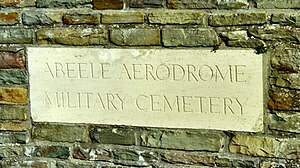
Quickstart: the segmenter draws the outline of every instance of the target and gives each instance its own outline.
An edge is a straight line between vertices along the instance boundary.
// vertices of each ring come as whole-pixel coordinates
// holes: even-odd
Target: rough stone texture
[[[200,0],[202,1],[196,0],[167,0],[167,7],[171,9],[213,9],[217,8],[218,2],[217,0]]]
[[[224,137],[226,137],[222,134],[211,132],[210,133],[197,131],[199,132],[189,131],[182,131],[176,130],[178,131],[173,131],[169,130],[171,131],[143,131],[142,135],[141,136],[142,142],[142,146],[160,148],[176,149],[185,150],[193,150],[216,151],[221,151],[224,145]]]
[[[25,144],[26,142],[26,134],[22,133],[0,133],[0,144],[5,144],[9,143],[13,144],[17,143],[21,144]]]
[[[181,11],[171,10],[163,11],[162,10],[158,11],[150,12],[148,15],[148,19],[150,23],[165,24],[195,24],[204,25],[206,22],[206,13],[205,13],[201,11]]]
[[[151,158],[153,163],[157,159],[154,153],[147,153],[146,156],[147,154],[148,159],[146,159],[142,156],[144,155],[145,157],[145,153],[142,151],[136,150],[120,149],[116,149],[113,151],[114,159],[114,163],[124,165],[136,167],[142,167],[140,166],[146,167],[144,166],[149,166],[149,163],[146,161],[149,161],[149,158]]]
[[[28,72],[24,70],[4,69],[6,70],[0,70],[0,84],[10,85],[13,84],[23,85],[28,84]]]
[[[91,0],[93,1],[94,9],[102,10],[109,9],[123,9],[123,0]]]
[[[27,118],[27,109],[23,107],[17,108],[19,107],[0,107],[0,120],[26,120]]]
[[[230,142],[229,147],[230,152],[234,153],[247,155],[252,156],[269,157],[273,157],[291,159],[299,159],[300,157],[300,140],[296,138],[280,138],[264,137],[252,136],[248,136],[236,135],[238,136],[234,136]]]
[[[100,24],[100,14],[90,14],[76,13],[72,13],[70,14],[64,14],[63,19],[63,23],[66,24],[72,25],[81,24],[88,24],[95,25]]]
[[[262,40],[251,38],[248,37],[248,35],[247,31],[243,30],[238,30],[240,31],[232,31],[222,32],[221,31],[220,36],[224,43],[225,41],[226,46],[233,47],[253,48],[255,48],[259,46],[266,46],[264,42]]]
[[[91,7],[91,0],[36,0],[36,6],[39,8],[70,8],[87,7]]]
[[[300,113],[292,112],[285,112],[282,111],[278,112],[274,112],[274,114],[271,114],[269,118],[270,122],[269,123],[269,128],[272,130],[284,131],[287,132],[300,133],[300,122],[299,124],[300,118]]]
[[[298,73],[291,73],[287,74],[276,74],[274,85],[279,86],[277,87],[282,87],[292,89],[300,89],[300,74]]]
[[[269,109],[278,110],[289,110],[300,111],[300,91],[296,90],[291,90],[283,88],[274,88],[269,94],[270,100],[268,101],[268,105]]]
[[[27,11],[23,12],[22,17],[23,24],[28,25],[51,25],[55,24],[62,23],[62,19],[63,13],[60,11],[35,11],[29,10],[31,11]]]
[[[287,12],[285,13],[273,13],[272,15],[271,22],[274,23],[278,23],[285,26],[286,25],[294,26],[298,26],[299,28],[300,24],[300,14],[296,13]]]
[[[95,29],[91,28],[57,28],[53,29],[49,28],[42,28],[44,29],[39,29],[37,32],[37,42],[40,44],[54,44],[73,45],[77,45],[81,46],[88,45],[97,45],[106,44],[108,41],[108,31],[104,28],[99,28]]]
[[[44,158],[42,159],[29,159],[23,160],[17,159],[19,160],[8,160],[0,161],[0,168],[2,165],[2,168],[47,168],[55,166],[53,161],[48,161]]]
[[[1,0],[0,3],[0,7],[31,7],[35,6],[35,0]]]
[[[0,69],[15,68],[25,68],[25,59],[24,50],[20,49],[10,48],[0,48]]]
[[[101,166],[97,167],[96,167],[95,163],[88,162],[84,162],[70,161],[57,161],[57,167],[60,168],[101,168],[105,166],[107,166],[107,168],[113,167],[108,164],[104,163],[100,163],[99,165]]]
[[[299,9],[300,7],[300,1],[298,0],[254,0],[255,4],[256,2],[257,8],[268,9],[272,9],[276,8],[285,9],[290,8]]]
[[[33,43],[33,39],[34,35],[33,30],[29,29],[17,29],[7,28],[3,28],[1,29],[0,30],[0,44],[2,43],[7,44],[5,43],[20,44],[29,44]]]
[[[300,54],[299,49],[296,48],[288,45],[282,44],[278,45],[277,45],[270,49],[271,61],[271,66],[277,71],[281,73],[296,73],[300,72]]]
[[[125,11],[120,12],[112,11],[114,12],[110,12],[102,13],[102,23],[105,24],[122,23],[144,23],[144,13],[136,11],[129,11],[123,12]]]
[[[252,28],[251,28],[248,30],[249,34],[260,39],[267,41],[277,41],[275,42],[281,41],[291,43],[299,43],[300,35],[300,30],[298,29],[292,29],[288,27],[270,27],[262,29]]]
[[[5,6],[3,7],[10,6],[8,7],[13,6],[14,6],[20,3],[20,0],[1,0],[0,2],[0,6]]]
[[[268,17],[267,13],[249,12],[236,12],[234,13],[226,13],[214,14],[210,16],[208,21],[210,26],[224,26],[243,25],[250,25],[263,24],[267,23],[268,19]]]
[[[33,157],[46,157],[53,158],[66,159],[70,156],[70,152],[69,147],[63,146],[26,146],[25,148],[25,152],[24,152],[26,156]]]
[[[206,166],[213,167],[217,166],[218,167],[241,167],[254,168],[254,162],[252,161],[235,160],[231,160],[226,158],[221,158],[217,156],[208,156],[202,155],[198,153],[192,153],[166,152],[161,154],[162,160],[169,163],[174,164],[194,165]]]
[[[88,135],[86,126],[76,125],[77,126],[69,125],[61,125],[49,124],[35,123],[33,129],[32,133],[33,139],[40,140],[50,141],[59,142],[88,142]]]
[[[228,9],[226,10],[233,9],[247,9],[249,6],[249,4],[247,0],[221,0],[218,5],[220,9]]]
[[[111,29],[110,33],[110,37],[111,41],[117,45],[125,45],[134,46],[153,45],[160,45],[160,30],[158,29],[144,29],[134,28],[131,28],[127,29]]]
[[[9,131],[25,131],[27,128],[27,123],[25,122],[0,122],[0,130]]]
[[[163,6],[163,0],[129,0],[129,7],[134,8],[162,8]]]
[[[296,162],[297,163],[289,163],[285,161],[272,161],[274,162],[270,161],[271,162],[264,161],[266,162],[261,162],[260,167],[261,168],[298,168],[300,165],[300,164]]]
[[[130,129],[114,128],[96,128],[91,131],[91,137],[94,142],[106,144],[111,144],[130,145],[135,145],[136,143],[136,135],[134,131]]]
[[[4,87],[0,88],[0,104],[27,104],[28,102],[27,89],[21,88],[2,88]]]
[[[73,154],[73,158],[83,160],[103,161],[111,161],[112,159],[112,153],[110,150],[95,146],[96,145],[82,144],[74,147]]]
[[[219,39],[217,34],[213,29],[199,28],[181,29],[183,28],[167,28],[162,30],[162,37],[163,45],[166,46],[215,46],[219,43]]]
[[[17,12],[1,12],[0,15],[0,25],[13,25],[18,23],[19,21],[19,13]]]
[[[1,146],[0,149],[0,157],[2,161],[2,159],[11,158],[16,158],[20,157],[21,153],[22,155],[22,151],[23,151],[21,146],[14,146],[8,145],[6,146]]]

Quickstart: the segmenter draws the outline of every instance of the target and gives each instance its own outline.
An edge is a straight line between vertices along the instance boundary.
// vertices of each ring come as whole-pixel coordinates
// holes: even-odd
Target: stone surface
[[[221,158],[217,156],[208,156],[202,155],[198,153],[190,154],[192,153],[166,152],[161,154],[162,160],[169,163],[174,164],[192,165],[196,165],[213,167],[217,166],[218,167],[241,167],[254,168],[255,166],[253,161],[233,160],[231,160],[227,158]]]
[[[110,36],[111,42],[117,45],[140,46],[149,45],[160,45],[160,30],[158,29],[144,29],[134,28],[130,28],[128,29],[111,29],[110,32]]]
[[[111,161],[112,159],[112,153],[110,150],[101,148],[94,145],[85,144],[81,144],[74,147],[73,154],[73,158],[83,160],[103,161]]]
[[[26,120],[27,118],[27,112],[26,108],[22,107],[21,108],[13,107],[0,107],[0,120]]]
[[[300,165],[299,163],[295,162],[296,163],[285,161],[268,161],[270,162],[265,161],[263,162],[261,162],[260,167],[263,168],[298,168]]]
[[[27,104],[28,102],[27,93],[27,89],[21,88],[7,88],[3,87],[1,88],[0,89],[0,104]]]
[[[226,46],[233,47],[254,48],[256,48],[260,46],[263,47],[267,46],[266,45],[262,40],[248,37],[248,32],[245,30],[240,30],[238,31],[233,31],[221,32],[219,35],[223,41],[224,43],[225,41]]]
[[[19,158],[21,156],[22,152],[22,147],[20,146],[12,146],[8,145],[6,146],[1,146],[0,149],[0,157],[2,161],[2,159],[11,158]]]
[[[162,30],[162,41],[164,46],[191,46],[189,47],[198,46],[205,46],[203,47],[215,46],[219,44],[219,38],[217,34],[213,29],[199,28],[191,28],[187,29],[179,28],[166,28]]]
[[[124,6],[123,2],[124,4],[123,0],[91,0],[93,1],[94,9],[102,10],[109,9],[123,9],[123,4]]]
[[[69,147],[63,146],[26,146],[24,152],[26,156],[31,157],[46,157],[53,158],[66,159],[70,156],[70,152]]]
[[[268,105],[269,109],[278,110],[294,110],[299,111],[300,109],[300,91],[296,90],[291,90],[284,88],[277,88],[272,90],[271,90],[269,94],[270,100],[269,98]]]
[[[213,9],[217,8],[218,2],[217,0],[200,0],[202,1],[194,0],[167,0],[167,7],[171,9]]]
[[[221,0],[220,2],[219,0],[218,7],[221,9],[228,9],[226,10],[235,9],[247,9],[249,6],[248,0]]]
[[[90,14],[76,13],[72,13],[70,14],[64,14],[63,19],[63,23],[66,24],[72,25],[81,24],[88,24],[95,25],[100,24],[100,14]]]
[[[35,0],[1,0],[0,3],[0,7],[31,7],[35,6]]]
[[[17,29],[9,28],[1,28],[0,31],[0,44],[14,43],[17,44],[29,44],[33,43],[33,39],[34,35],[33,30],[29,29],[21,29],[15,28]]]
[[[205,13],[201,11],[186,11],[168,10],[161,10],[157,11],[154,11],[149,13],[148,15],[148,19],[150,23],[165,24],[195,24],[204,25],[206,22],[207,17],[206,13]]]
[[[0,15],[0,25],[13,25],[18,23],[19,21],[19,13],[17,12],[1,12]]]
[[[60,11],[46,11],[38,10],[40,11],[35,11],[29,10],[31,11],[26,11],[22,13],[22,18],[23,24],[28,25],[50,25],[62,23],[62,19],[63,13]]]
[[[15,144],[15,143],[24,144],[26,143],[26,134],[22,133],[0,133],[0,144],[6,144],[10,143]]]
[[[25,68],[25,59],[24,50],[20,49],[10,48],[0,48],[0,69],[17,68],[21,68],[21,69]]]
[[[213,132],[208,133],[185,131],[143,131],[142,135],[141,136],[142,142],[142,146],[160,148],[174,149],[185,150],[191,150],[208,151],[212,151],[216,152],[221,151],[224,146],[224,142],[225,138],[224,134],[212,133]]]
[[[129,0],[129,7],[132,8],[162,8],[163,6],[163,0]]]
[[[277,87],[282,87],[292,89],[300,89],[300,74],[296,73],[291,73],[287,74],[276,74],[274,85],[279,86]]]
[[[141,167],[149,166],[149,162],[148,164],[145,159],[141,156],[142,151],[136,150],[120,149],[116,149],[113,151],[114,159],[114,163],[128,166],[139,167],[143,166]]]
[[[257,8],[268,9],[272,9],[276,8],[283,9],[290,8],[299,9],[300,7],[300,1],[298,0],[291,0],[293,1],[287,0],[255,0],[254,2],[256,3],[257,7]]]
[[[294,112],[287,112],[281,111],[279,112],[274,112],[274,114],[271,114],[269,118],[270,118],[269,128],[272,130],[285,131],[287,132],[300,133],[300,125],[299,120],[300,122],[300,113]]]
[[[76,125],[77,126],[69,125],[64,125],[46,124],[42,124],[36,123],[33,128],[33,132],[32,133],[33,139],[50,141],[57,142],[87,142],[88,140],[88,135],[86,126]]]
[[[40,44],[53,44],[74,45],[82,46],[87,45],[97,45],[106,44],[108,41],[108,31],[104,28],[99,28],[95,29],[91,28],[53,28],[55,29],[47,28],[42,28],[37,31],[37,42]]]
[[[271,22],[274,23],[278,23],[282,25],[298,26],[299,28],[300,24],[300,16],[299,14],[295,12],[289,12],[291,11],[284,13],[279,12],[281,13],[273,13],[272,15]]]
[[[209,49],[188,49],[175,50],[163,49],[136,49],[58,48],[28,48],[29,73],[31,74],[30,84],[31,102],[31,109],[33,121],[79,123],[89,123],[160,127],[183,128],[196,128],[249,131],[262,131],[263,102],[262,59],[260,55],[255,54],[253,50],[220,50],[213,52]],[[40,53],[45,53],[41,60]],[[200,83],[202,87],[198,87]]]
[[[10,85],[13,84],[23,85],[28,84],[28,75],[27,71],[23,70],[6,69],[2,70],[4,69],[0,70],[0,84]]]
[[[63,161],[59,160],[58,162],[57,160],[57,164],[58,168],[101,168],[105,166],[109,167],[108,168],[112,167],[112,168],[114,167],[106,163],[101,163],[100,161],[99,166],[100,167],[96,167],[94,163],[88,162],[84,162],[68,161]]]
[[[208,22],[209,22],[209,25],[214,26],[224,26],[243,25],[254,25],[258,24],[258,25],[267,23],[268,19],[268,17],[267,13],[251,12],[236,12],[234,13],[223,13],[210,15]]]
[[[135,145],[136,143],[136,136],[135,132],[131,129],[113,128],[95,128],[90,132],[93,141],[98,143],[107,144],[111,144],[130,145]]]
[[[87,7],[91,7],[91,0],[58,0],[36,0],[36,6],[39,8],[70,8]]]
[[[25,122],[0,122],[0,130],[7,131],[25,131],[27,128],[27,123]]]
[[[113,11],[108,12],[103,12],[102,15],[102,23],[105,24],[122,23],[144,23],[144,13],[135,11],[121,11],[123,12],[115,11]]]
[[[230,152],[234,153],[247,155],[251,156],[270,157],[274,157],[288,159],[299,159],[300,157],[300,145],[299,147],[300,140],[296,138],[278,138],[268,137],[250,136],[246,136],[238,135],[233,137],[229,145],[229,148]]]

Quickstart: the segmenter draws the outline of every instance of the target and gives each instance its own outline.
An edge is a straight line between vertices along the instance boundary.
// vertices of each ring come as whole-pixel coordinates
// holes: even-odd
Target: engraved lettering
[[[244,77],[245,73],[241,70],[244,68],[246,68],[246,65],[235,65],[235,72],[236,78],[236,82],[246,82],[246,80],[244,79],[245,75]]]

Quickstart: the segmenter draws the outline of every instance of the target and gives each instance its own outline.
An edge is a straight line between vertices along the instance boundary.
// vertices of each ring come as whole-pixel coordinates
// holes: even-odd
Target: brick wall
[[[294,0],[111,0],[0,0],[0,135],[0,167],[33,167],[37,168],[76,167],[153,167],[157,168],[172,167],[259,167],[263,168],[300,167],[300,66],[300,54],[299,50],[300,36],[300,0]],[[263,133],[254,133],[227,131],[150,128],[83,124],[37,123],[32,121],[29,108],[28,87],[28,74],[26,62],[26,49],[30,46],[77,46],[93,46],[101,48],[134,48],[138,47],[147,48],[172,48],[207,47],[213,50],[232,47],[245,48],[251,48],[270,57],[269,90],[267,94],[265,129]]]

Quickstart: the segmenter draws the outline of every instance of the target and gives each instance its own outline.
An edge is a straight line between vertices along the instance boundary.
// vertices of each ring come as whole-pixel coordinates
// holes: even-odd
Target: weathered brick
[[[108,31],[104,28],[96,28],[98,29],[90,28],[52,28],[54,29],[48,28],[42,28],[44,29],[39,29],[37,32],[37,42],[40,44],[54,44],[73,45],[77,45],[81,46],[86,45],[97,45],[106,44],[108,41]]]
[[[120,128],[96,128],[91,131],[91,137],[94,142],[106,144],[110,144],[129,145],[135,145],[136,143],[136,135],[132,129]]]
[[[11,131],[25,131],[27,128],[27,123],[25,122],[0,122],[0,130]]]
[[[199,28],[191,28],[187,29],[179,28],[167,28],[162,30],[162,37],[163,45],[166,46],[215,46],[219,43],[219,39],[217,34],[213,29]]]
[[[205,13],[201,11],[182,11],[172,10],[168,10],[166,11],[158,11],[152,12],[148,14],[148,19],[150,23],[165,24],[197,24],[202,25],[206,24],[206,13]]]
[[[25,148],[25,152],[24,152],[26,156],[31,157],[47,157],[52,158],[67,159],[70,155],[70,151],[69,147],[63,146],[26,146]]]
[[[63,12],[55,11],[37,11],[29,10],[31,11],[27,11],[23,12],[22,17],[23,24],[28,25],[51,25],[55,24],[62,23],[62,20]]]
[[[299,159],[300,157],[300,140],[296,138],[277,138],[269,137],[249,136],[237,135],[232,138],[230,142],[229,147],[230,152],[234,153],[247,155],[251,156],[268,157],[272,157],[290,159]]]
[[[24,85],[28,84],[28,74],[26,70],[8,69],[4,69],[0,70],[0,84],[10,85],[13,84]]]
[[[19,44],[29,44],[33,43],[33,41],[34,35],[33,30],[29,29],[17,29],[8,28],[4,29],[0,29],[0,44],[12,43]]]
[[[111,29],[110,36],[111,41],[117,45],[125,45],[134,46],[153,45],[160,45],[160,30],[158,29],[151,29],[147,28],[147,29],[134,28],[130,28],[128,29]]]
[[[217,8],[218,2],[217,0],[200,0],[202,1],[196,0],[167,0],[167,7],[171,9],[213,9]]]
[[[26,142],[26,134],[24,133],[0,133],[0,144],[5,144],[9,143],[16,144],[14,143],[25,144]]]
[[[300,133],[299,123],[300,119],[300,113],[295,112],[291,112],[277,111],[278,112],[273,112],[273,114],[270,114],[269,120],[270,120],[268,125],[271,130],[285,131],[286,132]]]
[[[21,68],[21,69],[25,68],[25,59],[24,50],[20,49],[12,48],[0,48],[0,69]]]
[[[73,13],[71,14],[64,14],[63,19],[63,23],[66,24],[72,25],[81,24],[88,24],[95,25],[100,24],[100,14],[89,14],[77,13]]]
[[[91,7],[91,0],[58,0],[36,0],[36,6],[39,8],[72,8],[87,7]]]
[[[13,25],[19,23],[19,13],[17,12],[1,12],[0,15],[0,25]]]
[[[21,88],[2,88],[4,87],[0,88],[0,104],[27,104],[28,102],[27,89]]]
[[[27,118],[27,112],[26,108],[22,107],[0,107],[0,120],[26,120]]]
[[[296,90],[291,90],[283,88],[276,88],[269,92],[270,101],[269,99],[268,104],[269,109],[278,110],[291,110],[300,111],[300,91]]]
[[[71,125],[61,125],[49,124],[45,124],[35,123],[33,128],[32,135],[34,139],[41,140],[59,142],[88,142],[88,135],[87,128],[86,126],[76,125],[77,126]]]
[[[291,0],[293,1],[289,0],[256,0],[254,1],[257,6],[257,8],[268,9],[275,9],[273,8],[286,9],[290,8],[293,9],[299,9],[300,7],[300,1],[298,0]]]
[[[93,1],[94,9],[102,10],[109,9],[123,9],[124,2],[122,1],[124,0],[91,0]]]
[[[114,11],[112,12],[103,12],[102,15],[102,23],[105,24],[122,23],[144,23],[144,13],[135,11]]]
[[[223,26],[242,25],[254,25],[258,24],[258,25],[267,23],[268,21],[268,15],[267,13],[255,12],[238,12],[233,13],[225,13],[215,14],[210,16],[208,22],[209,20],[209,25],[214,26]]]
[[[249,7],[249,5],[248,0],[223,0],[219,2],[218,7],[221,9],[245,9]]]
[[[240,167],[255,168],[254,162],[252,161],[237,160],[225,158],[221,158],[217,156],[207,156],[197,153],[175,152],[165,152],[161,154],[161,156],[163,161],[166,162],[173,164],[195,165],[214,167],[216,166],[221,167]]]
[[[129,7],[134,8],[162,8],[163,6],[163,0],[129,0]]]
[[[73,154],[73,158],[77,159],[86,160],[103,161],[111,161],[112,159],[112,154],[110,150],[101,148],[94,145],[86,144],[80,144],[82,145],[77,145],[74,147]]]
[[[220,133],[197,131],[199,132],[193,131],[174,131],[170,130],[166,131],[144,130],[146,131],[143,131],[141,136],[142,142],[142,146],[160,148],[177,149],[184,150],[188,150],[219,151],[223,149],[224,143],[225,135]]]

